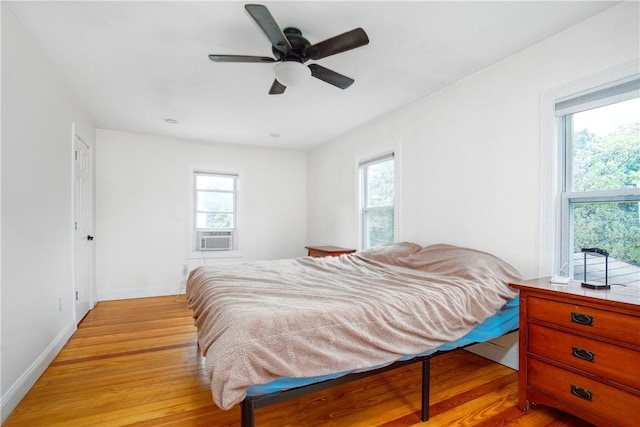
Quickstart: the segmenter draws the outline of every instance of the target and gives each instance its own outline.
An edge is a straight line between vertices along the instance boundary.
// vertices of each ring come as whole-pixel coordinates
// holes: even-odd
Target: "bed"
[[[404,242],[380,246],[353,254],[321,258],[304,257],[284,260],[244,262],[234,264],[201,266],[190,272],[186,289],[189,306],[193,312],[199,346],[205,359],[205,368],[210,381],[213,400],[223,410],[242,402],[242,426],[253,425],[253,409],[305,392],[409,363],[423,362],[423,420],[428,419],[428,364],[430,355],[473,343],[487,341],[517,328],[518,314],[517,293],[507,285],[520,277],[518,272],[506,262],[490,254],[472,249],[442,244],[423,247],[414,243]]]

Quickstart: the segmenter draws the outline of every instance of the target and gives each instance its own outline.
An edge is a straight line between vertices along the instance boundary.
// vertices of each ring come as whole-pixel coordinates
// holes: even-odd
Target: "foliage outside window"
[[[361,205],[362,243],[364,249],[380,244],[395,242],[395,166],[394,155],[391,153],[386,155],[360,163]]]
[[[634,266],[640,271],[640,186],[640,81],[638,78],[575,97],[556,104],[563,144],[564,165],[562,203],[562,243],[563,265],[567,265],[567,273],[574,277],[582,273],[582,268],[575,268],[582,258],[581,249],[597,247],[606,250],[612,259],[628,265],[627,271],[632,271]],[[636,274],[630,280],[637,280],[640,275]]]
[[[195,229],[231,230],[235,229],[236,207],[236,183],[237,175],[211,173],[203,172],[194,172],[195,192]]]

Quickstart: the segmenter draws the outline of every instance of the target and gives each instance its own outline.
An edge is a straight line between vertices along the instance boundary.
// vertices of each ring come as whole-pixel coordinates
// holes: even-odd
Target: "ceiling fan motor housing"
[[[291,45],[292,49],[287,52],[285,48],[281,46],[272,46],[272,51],[275,57],[280,61],[294,61],[302,63],[306,62],[308,59],[304,54],[306,48],[312,45],[307,39],[302,36],[302,32],[298,29],[293,27],[287,27],[282,31]]]

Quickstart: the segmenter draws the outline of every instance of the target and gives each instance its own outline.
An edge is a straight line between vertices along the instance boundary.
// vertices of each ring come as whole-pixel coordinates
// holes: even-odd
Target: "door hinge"
[[[78,152],[76,149],[74,152],[75,159],[77,162],[78,158]]]
[[[78,229],[78,223],[76,220],[74,223],[74,228],[76,232]]]
[[[75,300],[78,301],[80,300],[79,295],[79,291],[75,291]]]

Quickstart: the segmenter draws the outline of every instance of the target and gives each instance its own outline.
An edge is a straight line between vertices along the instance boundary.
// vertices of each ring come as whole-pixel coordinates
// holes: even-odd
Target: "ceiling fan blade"
[[[289,52],[292,48],[290,43],[271,14],[266,6],[255,4],[246,4],[244,7],[265,34],[273,46],[284,52]]]
[[[275,79],[270,89],[269,94],[273,95],[276,94],[282,94],[285,92],[286,86],[283,85]]]
[[[342,89],[346,89],[351,86],[354,82],[354,80],[350,78],[331,70],[321,66],[317,64],[311,64],[307,67],[311,68],[312,76],[317,78],[325,82],[335,86]]]
[[[362,28],[356,28],[356,29],[349,31],[306,48],[304,54],[307,58],[316,60],[352,49],[363,46],[369,43],[368,36]]]
[[[265,63],[269,63],[276,62],[276,60],[270,57],[262,57],[256,56],[240,55],[210,54],[209,57],[210,60],[216,62],[244,62]]]

